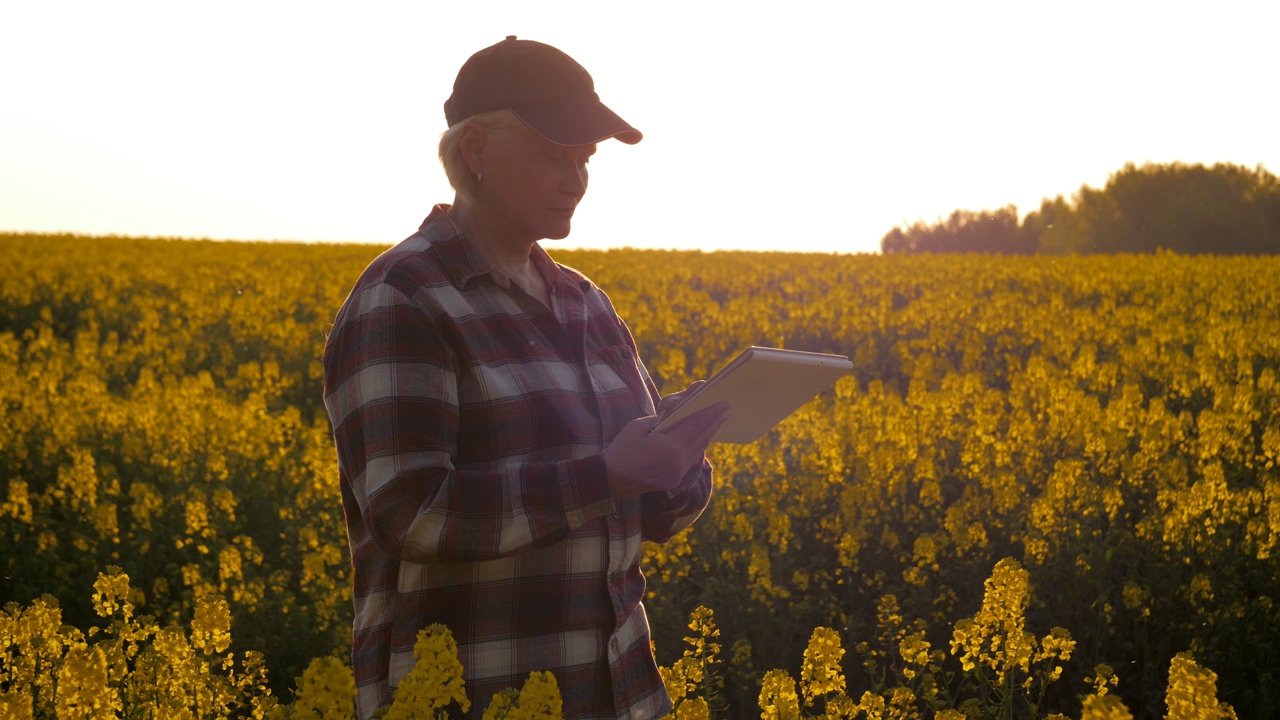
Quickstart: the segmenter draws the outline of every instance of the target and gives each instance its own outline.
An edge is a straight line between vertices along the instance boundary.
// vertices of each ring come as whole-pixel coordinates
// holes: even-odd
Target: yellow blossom
[[[0,693],[0,717],[6,718],[10,720],[34,720],[34,715],[31,696],[25,692],[25,689],[19,688]]]
[[[413,652],[416,661],[413,669],[402,678],[394,694],[393,702],[383,720],[410,720],[423,716],[436,717],[455,701],[464,713],[469,710],[471,703],[464,689],[462,665],[457,657],[457,646],[450,630],[441,624],[433,624],[419,631]]]
[[[563,716],[563,705],[557,682],[552,672],[533,671],[521,689],[508,688],[494,695],[482,716],[483,720],[560,720]]]
[[[685,676],[682,658],[674,663],[671,667],[659,666],[659,673],[663,681],[665,689],[673,701],[678,701],[685,697],[689,689]]]
[[[231,618],[229,609],[224,599],[218,596],[206,596],[198,600],[194,618],[191,625],[192,629],[191,645],[207,655],[225,651],[231,642],[230,630]]]
[[[1189,653],[1180,653],[1171,660],[1166,698],[1168,720],[1233,720],[1237,717],[1231,706],[1217,700],[1216,674],[1211,670],[1200,667]]]
[[[884,698],[877,694],[867,691],[861,697],[857,707],[859,711],[865,714],[868,720],[881,720],[885,717],[886,707],[886,702]]]
[[[829,693],[843,693],[845,689],[845,679],[840,664],[845,652],[842,647],[839,635],[835,630],[819,627],[814,630],[805,651],[801,669],[801,683],[806,707],[811,707],[816,699]]]
[[[1120,699],[1113,695],[1092,694],[1085,697],[1083,701],[1081,720],[1132,720],[1132,714]]]
[[[98,578],[94,584],[95,591],[91,597],[95,612],[101,617],[106,618],[112,616],[118,611],[123,611],[123,616],[126,620],[132,615],[133,607],[127,600],[129,593],[129,576],[117,567],[110,567],[107,574],[99,573]]]
[[[927,665],[930,659],[931,644],[926,640],[924,630],[907,636],[899,643],[899,651],[904,662],[921,666]]]
[[[536,672],[532,673],[519,693],[519,705],[525,720],[557,720],[563,716],[563,704],[557,681],[550,671]]]
[[[658,667],[664,684],[673,702],[673,716],[678,719],[703,712],[697,707],[684,707],[699,700],[709,714],[711,704],[719,701],[719,690],[723,682],[716,668],[722,662],[718,656],[722,646],[714,640],[721,634],[715,624],[713,610],[704,606],[700,606],[691,613],[688,627],[694,634],[684,638],[686,645],[683,655],[670,668]]]
[[[1071,639],[1069,632],[1065,629],[1060,627],[1053,627],[1049,635],[1041,639],[1040,646],[1035,655],[1035,662],[1045,659],[1069,660],[1076,645],[1075,641]]]
[[[93,719],[112,716],[122,708],[117,690],[109,685],[107,661],[101,647],[76,646],[68,651],[58,672],[57,713],[59,720]]]
[[[962,666],[967,671],[972,670],[977,662],[983,664],[997,672],[997,681],[1003,685],[1006,674],[1012,670],[1028,671],[1036,641],[1024,628],[1024,611],[1028,603],[1028,573],[1014,560],[1007,558],[997,563],[990,578],[985,583],[986,590],[981,608],[977,616],[956,623],[951,644],[952,654],[959,654]]]
[[[515,702],[518,692],[513,688],[508,688],[494,695],[482,715],[482,720],[513,720],[516,709]]]
[[[887,717],[893,720],[918,720],[919,714],[915,708],[916,696],[911,689],[904,687],[898,687],[893,690],[889,699]]]
[[[1094,675],[1085,678],[1085,682],[1094,686],[1094,694],[1101,696],[1105,696],[1108,692],[1110,687],[1114,687],[1118,685],[1118,678],[1111,666],[1104,664],[1099,664],[1094,667]]]
[[[758,698],[758,704],[762,711],[762,720],[798,720],[800,716],[799,698],[797,694],[795,681],[786,671],[779,669],[767,671],[762,680],[761,691]]]
[[[675,714],[676,720],[709,720],[710,716],[710,710],[704,697],[695,697],[687,700],[681,703]]]
[[[290,717],[294,720],[349,720],[354,714],[354,705],[356,694],[353,673],[343,660],[333,657],[314,658],[304,672],[295,691],[295,698],[290,707]]]

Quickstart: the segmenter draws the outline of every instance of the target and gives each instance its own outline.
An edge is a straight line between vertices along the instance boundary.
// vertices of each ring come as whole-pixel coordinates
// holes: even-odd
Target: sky
[[[591,162],[591,183],[568,238],[544,243],[554,247],[779,250],[832,253],[878,252],[881,238],[894,226],[936,222],[958,209],[1037,208],[1042,200],[1102,185],[1128,162],[1232,163],[1280,174],[1280,3],[1274,0],[1014,2],[742,2],[595,2],[236,0],[202,3],[167,0],[0,0],[0,230],[251,240],[350,241],[389,245],[413,233],[432,205],[453,198],[435,154],[456,70],[472,53],[511,34],[556,45],[589,70],[603,101],[645,134],[640,145],[605,142]]]

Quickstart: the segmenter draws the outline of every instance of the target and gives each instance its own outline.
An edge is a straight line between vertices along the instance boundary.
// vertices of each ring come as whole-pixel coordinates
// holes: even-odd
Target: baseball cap
[[[451,95],[444,105],[445,115],[449,126],[478,113],[508,108],[536,132],[553,143],[568,146],[586,145],[614,137],[627,144],[636,144],[643,135],[601,102],[596,92],[590,74],[567,54],[547,44],[529,40],[519,40],[513,35],[473,54],[460,69]]]

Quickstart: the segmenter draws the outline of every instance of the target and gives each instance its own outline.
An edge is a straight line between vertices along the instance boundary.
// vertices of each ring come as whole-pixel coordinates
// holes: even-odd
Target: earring
[[[482,182],[482,172],[477,172],[476,177],[476,183],[479,184]]]

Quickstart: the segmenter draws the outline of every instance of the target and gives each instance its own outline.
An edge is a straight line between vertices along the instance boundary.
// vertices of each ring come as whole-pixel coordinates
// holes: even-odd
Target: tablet
[[[725,400],[731,403],[730,417],[714,436],[712,441],[743,444],[753,442],[800,407],[853,370],[852,362],[846,356],[753,346],[743,351],[658,424],[652,431],[661,432],[698,410]]]

